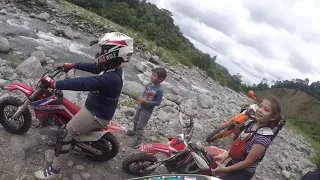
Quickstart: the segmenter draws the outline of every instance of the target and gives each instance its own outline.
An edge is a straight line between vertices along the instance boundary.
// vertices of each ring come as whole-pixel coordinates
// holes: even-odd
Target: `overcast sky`
[[[256,0],[149,0],[148,1],[155,4],[160,8],[167,9],[173,13],[173,17],[176,23],[187,38],[199,49],[213,56],[217,54],[218,58],[217,62],[227,68],[231,74],[239,73],[243,75],[243,80],[256,83],[260,82],[262,78],[267,78],[269,81],[281,79],[279,80],[298,78],[309,78],[311,82],[320,80],[320,23],[319,19],[320,15],[320,1],[316,0],[268,0],[266,1]]]

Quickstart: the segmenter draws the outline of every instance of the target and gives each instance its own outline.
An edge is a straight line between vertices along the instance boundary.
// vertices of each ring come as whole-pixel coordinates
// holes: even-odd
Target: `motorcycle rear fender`
[[[107,133],[110,132],[126,132],[126,128],[120,125],[113,121],[110,121],[106,127],[105,128],[95,129],[86,134],[79,136],[75,137],[75,140],[82,142],[95,141],[97,141],[103,136]]]
[[[25,84],[19,82],[15,82],[13,83],[12,83],[4,87],[4,90],[10,90],[8,91],[18,90],[25,94],[26,96],[30,96],[33,92],[35,90],[31,87]]]
[[[102,129],[106,130],[104,131],[113,132],[126,132],[127,130],[128,129],[124,127],[117,123],[113,121],[110,121],[106,127]]]
[[[85,134],[78,136],[77,135],[74,139],[77,141],[82,142],[88,142],[97,141],[105,135],[108,131],[107,131],[103,129],[101,129],[97,130],[91,131]]]
[[[168,157],[170,157],[172,154],[169,148],[169,145],[168,144],[158,143],[148,143],[146,144],[141,144],[139,148],[140,151],[145,153],[152,154],[161,153],[167,156]]]

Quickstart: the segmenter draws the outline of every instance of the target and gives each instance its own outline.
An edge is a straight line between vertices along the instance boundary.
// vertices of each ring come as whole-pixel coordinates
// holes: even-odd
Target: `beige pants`
[[[98,118],[93,115],[85,108],[84,104],[82,104],[82,106],[79,112],[67,123],[66,128],[68,132],[66,137],[63,140],[63,144],[61,149],[61,153],[56,157],[55,157],[53,161],[52,168],[56,170],[60,170],[64,166],[66,162],[66,158],[68,157],[71,146],[70,142],[75,136],[84,134],[94,129],[98,128],[102,128],[106,126],[108,122],[109,121],[99,118]]]

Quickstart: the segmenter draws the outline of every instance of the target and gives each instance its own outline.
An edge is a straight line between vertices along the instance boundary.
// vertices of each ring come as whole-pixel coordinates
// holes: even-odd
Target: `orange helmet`
[[[257,100],[256,95],[255,97],[254,92],[255,91],[252,90],[248,91],[247,95],[252,99],[255,100]]]

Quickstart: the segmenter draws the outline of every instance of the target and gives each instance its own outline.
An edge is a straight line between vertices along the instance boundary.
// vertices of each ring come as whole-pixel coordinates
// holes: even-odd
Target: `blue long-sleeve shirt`
[[[111,120],[114,114],[117,107],[118,101],[119,96],[120,96],[123,84],[122,75],[122,68],[113,71],[107,72],[97,76],[87,77],[80,77],[71,79],[56,81],[56,88],[62,90],[85,91],[90,91],[86,100],[85,105],[89,112],[98,117],[107,120]],[[93,73],[98,74],[104,69],[92,63],[75,63],[75,69],[77,69]]]
[[[144,98],[148,101],[150,102],[146,104],[141,104],[141,108],[143,108],[145,110],[152,112],[155,106],[161,105],[160,104],[162,100],[163,95],[163,91],[160,84],[156,86],[151,84],[148,84],[145,89],[145,91],[140,95]]]

